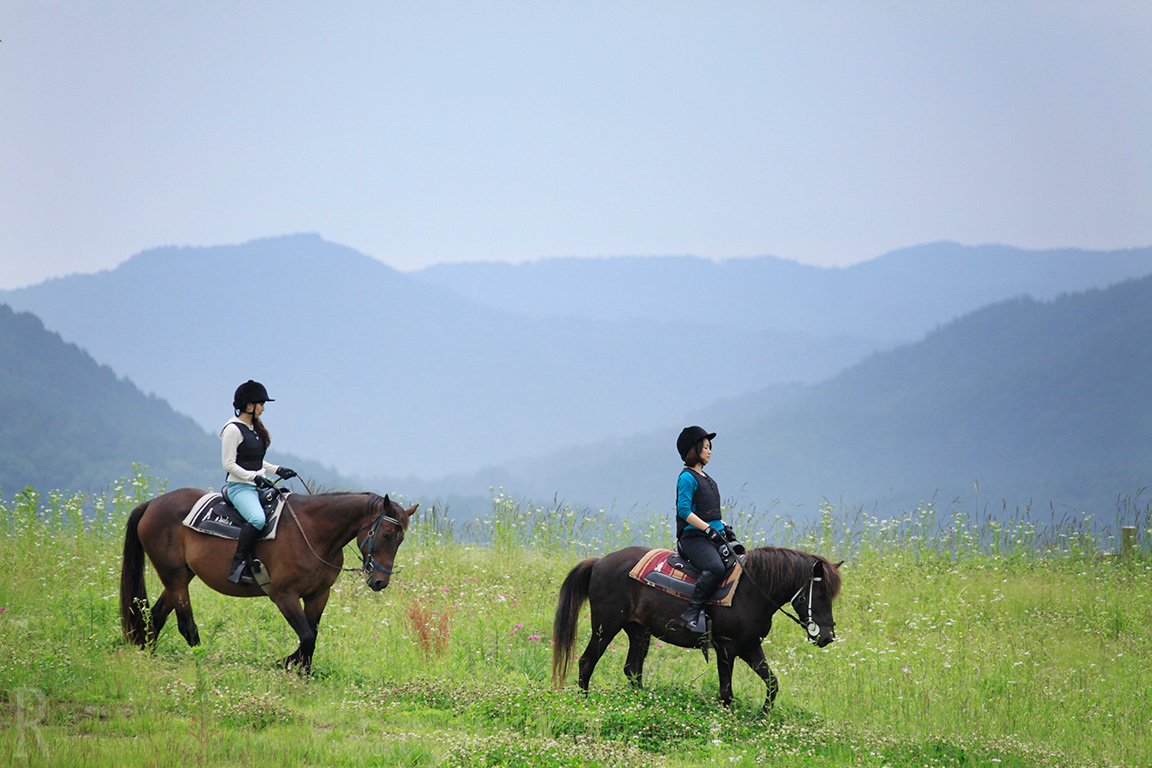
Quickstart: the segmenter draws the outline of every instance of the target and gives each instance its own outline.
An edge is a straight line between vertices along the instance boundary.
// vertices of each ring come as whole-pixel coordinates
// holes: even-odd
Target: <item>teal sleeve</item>
[[[698,482],[691,472],[684,471],[680,475],[677,482],[677,496],[676,513],[679,518],[686,520],[688,515],[694,512],[694,508],[693,499],[698,488]]]

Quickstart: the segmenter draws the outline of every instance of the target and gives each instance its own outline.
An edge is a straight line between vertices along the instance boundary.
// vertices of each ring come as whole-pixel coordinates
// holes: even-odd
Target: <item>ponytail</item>
[[[270,444],[270,436],[268,431],[259,418],[253,416],[253,428],[258,437],[266,449]]]

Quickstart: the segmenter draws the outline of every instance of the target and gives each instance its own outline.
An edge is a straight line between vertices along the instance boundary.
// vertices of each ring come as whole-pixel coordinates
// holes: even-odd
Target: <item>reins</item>
[[[388,575],[392,575],[393,571],[377,564],[370,558],[375,538],[379,531],[380,525],[384,522],[389,522],[402,527],[402,523],[398,520],[387,515],[382,511],[373,521],[362,526],[357,532],[357,536],[368,527],[372,528],[364,546],[359,548],[362,559],[362,565],[358,568],[346,568],[329,562],[318,553],[311,543],[299,520],[297,515],[290,502],[290,494],[284,494],[284,503],[310,551],[322,563],[341,572],[361,572],[368,574],[373,567]],[[369,506],[372,504],[370,496]]]
[[[771,595],[750,575],[745,567],[743,576],[763,594],[770,604],[775,605],[775,611],[779,611],[805,630],[812,639],[818,636],[820,630],[819,625],[814,622],[813,618],[812,599],[815,582],[822,581],[823,577],[815,576],[810,577],[807,587],[809,592],[807,602],[808,622],[803,621],[772,599]],[[806,585],[802,585],[786,603],[792,603],[804,590]]]

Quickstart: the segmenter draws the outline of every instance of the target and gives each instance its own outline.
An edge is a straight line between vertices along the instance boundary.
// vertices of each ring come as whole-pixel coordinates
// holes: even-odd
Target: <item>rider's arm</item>
[[[680,474],[677,483],[677,503],[676,510],[678,516],[686,521],[690,525],[702,531],[707,531],[708,524],[695,514],[694,509],[693,499],[698,487],[698,481],[691,472],[685,471]]]
[[[710,527],[723,531],[724,524],[722,520],[718,520],[711,523],[706,522],[694,513],[693,498],[698,487],[698,480],[691,472],[685,471],[678,477],[677,488],[677,515],[683,519],[690,525],[703,532],[707,532]]]

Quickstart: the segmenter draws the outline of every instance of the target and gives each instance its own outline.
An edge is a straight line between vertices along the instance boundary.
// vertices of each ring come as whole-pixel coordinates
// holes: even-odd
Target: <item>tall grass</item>
[[[1120,559],[1118,532],[1086,516],[1024,509],[977,514],[927,505],[894,514],[825,505],[807,522],[742,505],[724,514],[749,545],[788,544],[844,560],[844,591],[836,606],[838,642],[818,651],[788,622],[779,622],[764,647],[782,688],[773,714],[760,716],[764,684],[741,663],[735,671],[736,704],[728,711],[717,703],[716,670],[697,653],[652,643],[642,692],[630,689],[621,672],[627,645],[621,634],[596,670],[589,695],[549,688],[549,632],[559,582],[577,561],[632,543],[667,547],[672,541],[670,512],[578,510],[557,502],[539,506],[495,492],[491,514],[470,524],[457,524],[438,510],[423,510],[398,556],[399,569],[389,590],[377,594],[348,574],[338,580],[324,616],[311,679],[283,672],[277,664],[296,644],[294,635],[269,601],[225,598],[194,582],[192,600],[204,646],[190,650],[172,626],[166,628],[154,655],[127,646],[120,640],[117,607],[120,543],[127,512],[159,489],[142,469],[98,496],[19,491],[0,507],[0,765],[131,765],[536,766],[694,765],[905,766],[1120,766],[1152,764],[1152,719],[1144,705],[1152,694],[1152,591],[1147,506],[1137,497],[1118,500],[1117,519],[1138,529],[1136,552]],[[154,600],[160,587],[149,569],[149,593]]]

